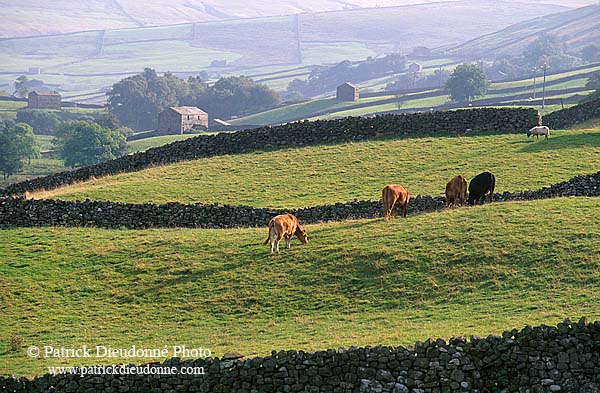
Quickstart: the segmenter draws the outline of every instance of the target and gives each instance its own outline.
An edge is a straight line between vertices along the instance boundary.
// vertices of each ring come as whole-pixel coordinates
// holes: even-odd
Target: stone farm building
[[[359,92],[357,87],[349,82],[345,82],[345,83],[337,87],[336,96],[337,100],[344,101],[358,101],[359,97]]]
[[[193,126],[198,125],[208,128],[208,114],[197,107],[187,106],[182,106],[178,107],[170,107],[160,113],[158,120],[158,134],[182,134],[186,131],[191,129]]]
[[[61,109],[61,95],[56,92],[39,92],[33,91],[28,94],[28,109]]]

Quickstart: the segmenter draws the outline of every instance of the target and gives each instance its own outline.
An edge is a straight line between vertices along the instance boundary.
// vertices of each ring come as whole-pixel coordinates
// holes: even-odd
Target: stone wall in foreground
[[[491,335],[485,338],[471,337],[467,340],[463,337],[416,342],[412,348],[385,346],[329,350],[311,353],[295,350],[272,352],[271,356],[251,358],[246,360],[202,359],[181,361],[177,358],[168,359],[159,365],[178,368],[195,367],[205,373],[193,375],[134,375],[120,376],[104,375],[82,376],[70,374],[46,375],[31,379],[0,376],[0,391],[10,393],[33,392],[230,392],[246,393],[259,392],[405,393],[482,392],[563,393],[600,393],[600,321],[590,323],[583,318],[576,323],[566,320],[556,326],[528,326],[503,332],[501,336]]]
[[[55,200],[29,200],[22,198],[0,198],[0,228],[7,227],[61,226],[78,227],[125,228],[139,229],[164,227],[211,228],[253,227],[265,227],[274,215],[291,212],[297,216],[301,223],[315,223],[327,221],[339,221],[351,219],[374,218],[382,216],[381,201],[370,200],[356,201],[288,210],[212,204],[204,205],[189,205],[174,203],[159,205],[93,201],[75,202]],[[495,201],[525,200],[540,199],[563,196],[600,196],[600,172],[590,175],[577,176],[569,180],[538,190],[498,194],[493,197]],[[439,210],[444,208],[444,198],[440,196],[417,196],[411,198],[409,214]]]
[[[390,114],[371,117],[348,117],[343,119],[320,121],[307,121],[213,135],[201,135],[120,158],[96,165],[59,173],[14,184],[0,190],[0,196],[22,195],[28,192],[53,189],[70,184],[119,173],[137,171],[150,167],[214,156],[326,144],[331,144],[405,135],[455,135],[469,129],[473,132],[507,133],[524,132],[538,123],[537,110],[520,108],[480,108],[476,109],[394,115]]]

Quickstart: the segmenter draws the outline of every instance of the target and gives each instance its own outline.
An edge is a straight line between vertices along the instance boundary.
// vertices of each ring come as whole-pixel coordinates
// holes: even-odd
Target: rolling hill
[[[321,12],[380,7],[389,7],[442,2],[449,0],[387,0],[383,1],[363,0],[331,0],[319,1],[311,0],[299,2],[291,0],[273,2],[264,0],[249,2],[237,0],[229,1],[225,4],[216,0],[191,1],[187,0],[177,0],[166,2],[162,0],[149,0],[142,3],[132,0],[91,0],[83,3],[71,0],[61,0],[49,2],[5,0],[2,5],[3,9],[3,23],[0,29],[0,37],[12,37],[68,33],[89,30],[98,30],[133,27],[142,27],[195,22],[201,22]],[[546,5],[570,7],[576,7],[592,3],[592,0],[565,1],[557,0],[530,0],[525,2],[540,5]]]
[[[412,195],[442,195],[447,180],[461,172],[469,178],[486,168],[497,175],[496,192],[535,189],[568,179],[578,174],[595,172],[600,158],[600,130],[584,130],[580,131],[553,131],[550,140],[535,144],[523,134],[486,135],[467,137],[425,137],[363,142],[328,146],[320,146],[201,159],[95,179],[32,195],[36,198],[56,198],[70,200],[106,200],[135,203],[164,203],[171,202],[244,204],[259,207],[293,208],[340,202],[356,199],[379,199],[382,185],[391,182],[402,182]],[[544,168],[544,175],[531,170],[531,161]]]
[[[305,119],[326,119],[350,116],[359,116],[398,111],[398,97],[402,98],[400,110],[407,111],[438,109],[447,109],[463,105],[451,103],[447,91],[438,89],[423,89],[419,91],[399,92],[385,91],[386,84],[396,79],[400,74],[359,83],[360,99],[356,102],[340,102],[328,94],[326,98],[319,98],[282,106],[269,110],[230,120],[230,123],[238,125],[254,125],[277,124]],[[563,98],[563,104],[572,105],[584,95],[591,93],[585,86],[591,74],[600,71],[600,63],[595,63],[573,69],[548,73],[546,80],[546,100],[545,114],[561,107],[559,99]],[[533,76],[517,80],[493,82],[485,95],[474,101],[472,105],[488,106],[492,105],[505,106],[532,106],[541,111],[542,100],[539,74],[534,101]],[[429,73],[438,67],[425,67],[424,73]],[[444,67],[449,70],[456,66],[452,64]]]
[[[23,346],[38,345],[141,347],[153,348],[180,343],[210,349],[217,357],[234,350],[250,357],[285,348],[307,350],[377,344],[404,345],[429,337],[499,334],[508,326],[549,323],[569,317],[600,318],[600,307],[596,299],[600,262],[598,214],[600,198],[556,198],[523,202],[507,202],[418,214],[390,222],[374,219],[307,225],[309,245],[294,243],[277,258],[269,258],[265,228],[210,230],[204,229],[106,230],[94,228],[8,228],[0,230],[0,293],[3,317],[0,321],[0,337],[22,336]],[[470,177],[486,168],[497,174],[497,191],[536,188],[596,170],[600,155],[600,129],[554,132],[548,141],[530,141],[523,134],[391,139],[309,147],[202,159],[107,177],[55,190],[54,194],[38,195],[74,199],[90,198],[122,201],[247,203],[256,206],[299,206],[361,198],[378,199],[382,183],[401,182],[414,194],[439,194],[449,177],[461,172]],[[9,340],[0,340],[0,374],[32,375],[43,373],[48,364],[26,356],[25,351],[9,351]],[[153,359],[111,358],[105,362],[141,363]],[[73,359],[52,359],[51,366],[71,364]],[[78,359],[78,364],[98,363],[100,359]]]
[[[511,54],[520,54],[525,47],[536,39],[543,33],[554,35],[564,42],[568,51],[574,53],[584,46],[600,42],[600,5],[591,5],[586,7],[560,13],[543,16],[525,22],[521,22],[491,34],[484,35],[457,46],[442,49],[438,51],[446,56],[459,55],[472,57]]]
[[[151,67],[160,72],[170,71],[184,77],[206,71],[215,76],[245,73],[249,75],[284,72],[313,65],[325,64],[347,60],[362,60],[394,51],[409,52],[415,46],[437,47],[447,45],[455,45],[482,34],[492,33],[515,22],[528,20],[531,15],[545,15],[565,10],[561,6],[505,2],[471,1],[454,1],[398,7],[361,9],[258,18],[193,23],[154,27],[139,27],[124,29],[109,28],[78,33],[50,36],[6,39],[0,40],[0,89],[10,92],[15,79],[33,68],[42,72],[32,77],[57,86],[59,90],[76,95],[85,94],[87,99],[103,97],[105,89],[124,77],[139,72],[145,67]],[[214,60],[222,63],[225,67],[214,67]],[[18,20],[8,14],[5,19]],[[493,21],[488,15],[496,15]],[[270,83],[280,83],[272,79]]]

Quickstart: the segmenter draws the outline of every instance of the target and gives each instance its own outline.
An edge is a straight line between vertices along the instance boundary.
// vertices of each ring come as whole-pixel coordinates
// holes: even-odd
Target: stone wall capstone
[[[164,227],[211,228],[255,227],[265,227],[271,218],[278,214],[289,213],[295,214],[302,224],[353,219],[374,218],[382,216],[381,201],[365,200],[287,210],[255,207],[212,204],[201,204],[189,205],[177,203],[170,203],[161,205],[145,204],[132,204],[103,201],[30,200],[23,198],[0,198],[0,227],[26,227],[49,226],[118,228],[142,229]],[[600,172],[590,175],[576,176],[567,181],[537,190],[497,193],[493,196],[495,201],[530,200],[566,196],[585,196],[596,197],[600,196]],[[444,208],[444,196],[423,196],[411,197],[409,214],[440,210]]]
[[[389,114],[370,117],[349,117],[341,119],[320,121],[306,121],[286,124],[278,126],[268,126],[228,133],[221,133],[214,135],[202,135],[173,143],[99,164],[34,179],[11,185],[4,189],[0,189],[0,196],[23,195],[27,192],[54,189],[65,185],[119,173],[138,171],[149,167],[215,156],[325,144],[331,144],[365,140],[403,135],[421,135],[425,134],[446,135],[455,135],[468,129],[474,132],[507,133],[524,132],[538,123],[538,115],[536,110],[523,108],[478,108],[474,109],[393,115]]]
[[[489,392],[550,393],[600,393],[600,321],[591,323],[583,316],[577,323],[568,319],[555,326],[527,326],[520,330],[514,329],[505,331],[499,336],[441,339],[416,342],[413,347],[380,346],[308,352],[292,350],[273,351],[270,356],[233,360],[214,358],[187,360],[172,358],[154,366],[174,367],[178,370],[186,367],[195,367],[205,373],[169,375],[110,375],[48,374],[31,379],[0,376],[0,391],[8,393],[39,392],[236,392],[240,393],[267,392],[398,393]]]

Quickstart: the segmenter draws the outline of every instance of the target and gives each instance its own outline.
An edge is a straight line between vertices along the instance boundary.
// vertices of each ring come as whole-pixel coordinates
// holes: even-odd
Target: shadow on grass
[[[543,139],[530,141],[527,145],[521,148],[520,151],[525,153],[574,148],[589,147],[600,147],[600,135],[597,133],[584,133],[586,134],[568,135],[563,135],[555,137],[550,136],[549,140]]]

